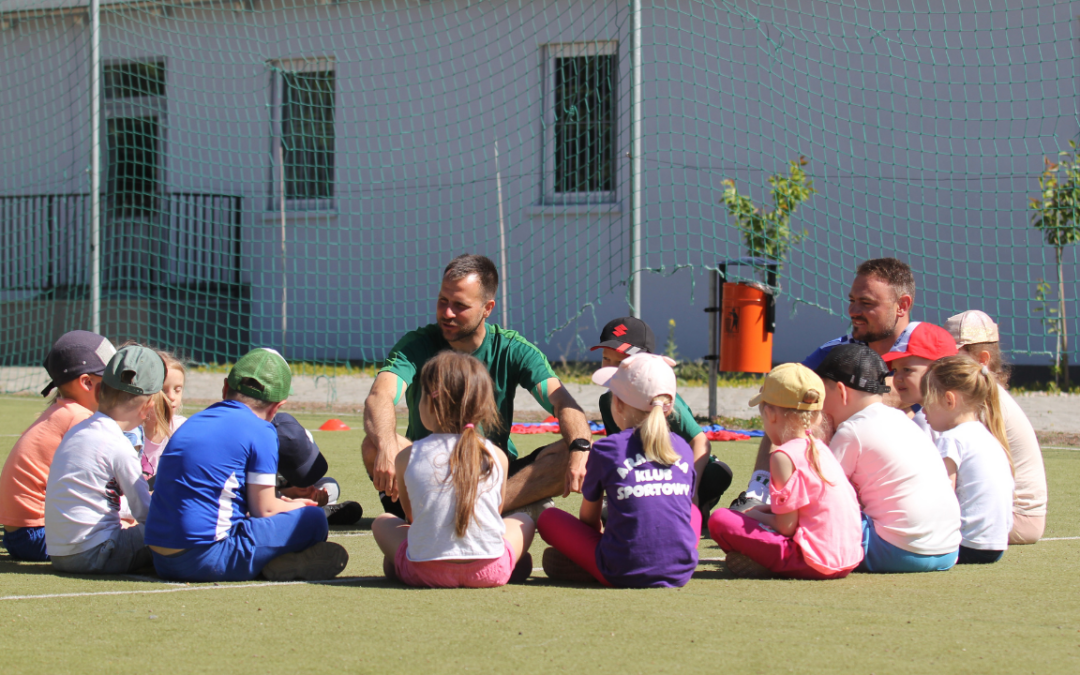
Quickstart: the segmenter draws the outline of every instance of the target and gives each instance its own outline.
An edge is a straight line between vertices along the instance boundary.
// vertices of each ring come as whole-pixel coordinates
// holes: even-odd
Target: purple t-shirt
[[[613,585],[627,587],[682,587],[689,581],[697,565],[697,536],[691,525],[692,494],[695,478],[692,450],[685,440],[673,433],[670,439],[681,460],[671,466],[646,461],[637,430],[630,429],[597,441],[589,455],[582,494],[588,501],[597,501],[607,493],[607,520],[605,530],[596,551],[597,567]]]

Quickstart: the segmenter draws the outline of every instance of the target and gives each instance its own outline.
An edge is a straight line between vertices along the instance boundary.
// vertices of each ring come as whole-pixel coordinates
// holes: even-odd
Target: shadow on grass
[[[351,525],[330,525],[328,530],[332,533],[367,532],[370,532],[374,518],[363,517],[355,523]]]

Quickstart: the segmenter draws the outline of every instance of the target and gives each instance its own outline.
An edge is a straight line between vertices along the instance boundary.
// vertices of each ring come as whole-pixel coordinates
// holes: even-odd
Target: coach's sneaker
[[[327,520],[329,525],[343,526],[352,525],[358,522],[363,515],[363,508],[358,502],[352,501],[347,501],[342,503],[330,504],[322,507],[327,516]]]
[[[547,509],[555,506],[553,499],[549,498],[544,498],[517,508],[503,514],[505,516],[511,515],[515,513],[523,513],[528,515],[532,519],[534,523],[537,523],[541,514]]]
[[[269,581],[287,581],[298,580],[315,581],[332,579],[345,569],[349,558],[347,550],[338,543],[320,542],[300,552],[284,554],[272,560],[263,567],[262,574]]]
[[[569,557],[552,547],[545,549],[542,561],[543,570],[549,579],[575,583],[590,583],[598,581],[590,573],[575,563]]]
[[[734,552],[730,552],[726,554],[725,565],[728,571],[734,576],[738,578],[759,579],[767,579],[774,578],[775,575],[763,565],[740,553]]]
[[[756,506],[764,505],[764,502],[754,497],[751,497],[744,491],[732,502],[729,508],[732,510],[744,513]]]

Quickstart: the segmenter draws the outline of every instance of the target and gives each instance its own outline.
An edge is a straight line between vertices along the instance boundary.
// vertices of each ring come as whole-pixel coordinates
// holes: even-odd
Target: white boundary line
[[[1061,537],[1047,538],[1043,538],[1039,540],[1040,542],[1051,541],[1061,541],[1076,540],[1080,540],[1080,536],[1073,536],[1071,537]]]
[[[364,577],[348,577],[321,581],[295,581],[281,582],[243,583],[224,585],[194,586],[185,586],[177,588],[142,590],[71,593],[12,596],[0,596],[0,601],[9,600],[44,599],[126,595],[147,594],[154,594],[216,590],[242,589],[305,584],[319,585],[326,584],[353,583],[366,578]],[[163,580],[154,580],[164,584],[171,583]]]
[[[1071,451],[1080,451],[1080,448],[1060,446],[1040,446],[1044,449]]]
[[[371,532],[335,532],[331,531],[328,535],[328,538],[356,537],[361,537],[372,536]]]

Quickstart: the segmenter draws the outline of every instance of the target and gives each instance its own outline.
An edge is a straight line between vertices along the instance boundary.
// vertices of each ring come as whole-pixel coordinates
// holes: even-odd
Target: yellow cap
[[[814,411],[821,410],[825,394],[824,384],[820,377],[807,367],[797,363],[787,363],[776,367],[766,375],[759,394],[749,402],[749,407],[755,407],[764,402],[779,407],[805,411]]]

